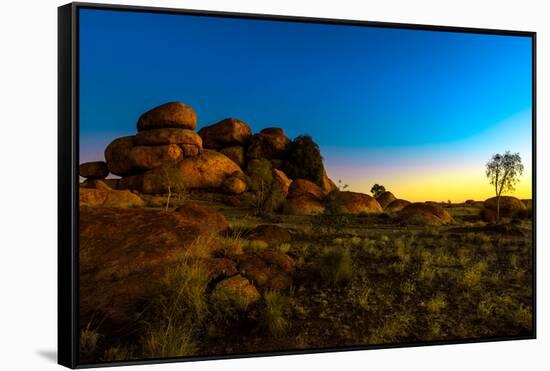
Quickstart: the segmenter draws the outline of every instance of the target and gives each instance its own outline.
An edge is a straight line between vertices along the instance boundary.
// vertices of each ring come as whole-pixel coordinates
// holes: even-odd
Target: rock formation
[[[413,203],[404,207],[399,213],[399,218],[404,224],[421,225],[441,225],[454,223],[454,220],[449,213],[440,206],[428,203]]]

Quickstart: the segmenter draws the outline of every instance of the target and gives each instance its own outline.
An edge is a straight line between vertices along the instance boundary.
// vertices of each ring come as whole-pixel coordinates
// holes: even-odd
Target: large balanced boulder
[[[517,212],[522,211],[527,209],[524,203],[519,199],[515,197],[509,196],[500,196],[500,216],[514,216]],[[493,197],[488,199],[484,203],[484,207],[489,210],[496,211],[497,209],[497,197]]]
[[[288,191],[287,198],[296,198],[308,195],[320,201],[322,200],[325,194],[321,188],[316,184],[308,180],[304,179],[295,179],[290,185]]]
[[[202,140],[200,136],[192,130],[176,128],[162,128],[156,129],[138,132],[135,137],[135,145],[152,146],[174,144],[180,145],[182,144],[193,145],[199,148],[202,148]]]
[[[166,212],[162,210],[142,208],[128,208],[124,209],[81,207],[79,215],[80,274],[79,278],[80,290],[80,318],[85,324],[100,313],[101,319],[111,323],[109,330],[124,330],[123,324],[135,325],[135,320],[140,303],[150,303],[151,297],[157,296],[165,273],[173,267],[181,264],[182,258],[209,258],[218,247],[216,240],[211,237],[221,230],[222,223],[211,221],[221,219],[224,215],[214,218],[209,211],[200,211],[196,206],[193,212]]]
[[[220,152],[225,155],[242,168],[244,168],[245,164],[245,150],[243,146],[232,146],[221,149]]]
[[[127,136],[118,138],[113,141],[106,147],[104,155],[105,157],[109,172],[115,175],[124,176],[135,174],[135,170],[129,156],[134,144],[135,136]]]
[[[141,115],[137,123],[137,130],[139,131],[163,128],[178,128],[194,130],[196,128],[197,118],[196,112],[190,107],[180,102],[170,102],[154,108]]]
[[[183,150],[176,144],[166,144],[168,145],[146,146],[137,146],[133,147],[128,155],[128,158],[133,168],[140,170],[148,170],[157,168],[168,162],[175,162],[183,159]]]
[[[366,194],[347,191],[342,192],[334,192],[329,195],[329,202],[333,202],[335,205],[335,210],[341,214],[356,214],[365,213],[382,212],[383,210],[377,200]]]
[[[104,161],[97,161],[93,162],[89,162],[80,164],[79,169],[79,175],[85,178],[90,179],[102,179],[108,176],[109,172],[107,165]]]
[[[385,211],[392,213],[396,213],[400,211],[405,207],[410,204],[410,202],[406,200],[400,199],[396,199],[388,204],[385,208]]]
[[[376,198],[376,199],[382,208],[384,209],[392,202],[396,200],[396,198],[391,192],[387,191],[386,191],[377,197]]]
[[[428,203],[420,203],[412,203],[404,207],[399,214],[399,219],[406,224],[419,225],[434,225],[434,226],[454,223],[454,221],[450,214],[440,206]]]
[[[247,151],[247,157],[251,159],[265,158],[268,159],[284,159],[288,148],[290,144],[290,141],[281,128],[266,128],[259,133],[252,136]]]
[[[198,133],[202,137],[204,148],[213,149],[219,149],[225,147],[238,145],[241,146],[247,144],[252,134],[250,127],[242,121],[234,118],[227,118],[215,124],[201,128]]]

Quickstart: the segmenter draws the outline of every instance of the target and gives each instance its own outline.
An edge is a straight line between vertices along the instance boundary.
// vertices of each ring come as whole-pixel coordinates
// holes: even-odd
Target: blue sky
[[[104,147],[115,137],[134,134],[137,119],[142,112],[167,101],[182,101],[197,110],[199,128],[227,117],[235,117],[247,122],[255,132],[267,126],[282,126],[290,137],[305,133],[312,135],[321,147],[330,175],[352,183],[357,191],[368,192],[367,185],[377,180],[377,168],[385,174],[393,168],[396,177],[405,170],[399,159],[409,167],[430,167],[434,159],[450,159],[442,167],[466,157],[482,167],[492,152],[519,151],[530,165],[531,59],[531,41],[528,37],[504,36],[253,20],[83,9],[80,15],[80,102],[81,156],[83,160],[102,160]]]

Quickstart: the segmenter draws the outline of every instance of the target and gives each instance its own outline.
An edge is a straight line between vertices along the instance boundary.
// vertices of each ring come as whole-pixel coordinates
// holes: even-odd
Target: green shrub
[[[289,178],[294,179],[300,178],[309,180],[319,185],[322,185],[324,169],[322,157],[318,146],[309,135],[302,135],[297,137],[290,143],[288,151],[287,160],[284,167],[284,171]]]
[[[353,269],[353,264],[350,251],[346,248],[328,248],[319,258],[317,266],[320,277],[323,283],[335,285],[347,282],[351,277]]]
[[[264,293],[265,308],[263,314],[263,324],[270,335],[277,336],[284,334],[290,326],[289,322],[286,317],[286,312],[288,300],[278,292],[273,290],[269,290]]]

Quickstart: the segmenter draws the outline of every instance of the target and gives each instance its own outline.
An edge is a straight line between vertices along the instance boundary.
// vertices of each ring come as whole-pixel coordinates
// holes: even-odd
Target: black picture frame
[[[297,354],[408,347],[536,339],[536,236],[537,232],[536,171],[536,123],[537,119],[536,74],[536,32],[442,26],[335,19],[212,11],[88,3],[69,3],[58,8],[58,363],[69,368],[83,368],[103,366],[114,366],[251,357]],[[199,356],[93,363],[80,363],[78,358],[79,328],[78,308],[79,296],[78,256],[79,236],[78,232],[79,136],[79,9],[97,9],[232,18],[343,25],[370,26],[390,28],[484,34],[522,36],[530,38],[532,42],[532,188],[533,210],[533,283],[533,332],[531,336],[475,338],[446,341],[437,341],[334,348],[234,354],[222,354],[214,356]]]

